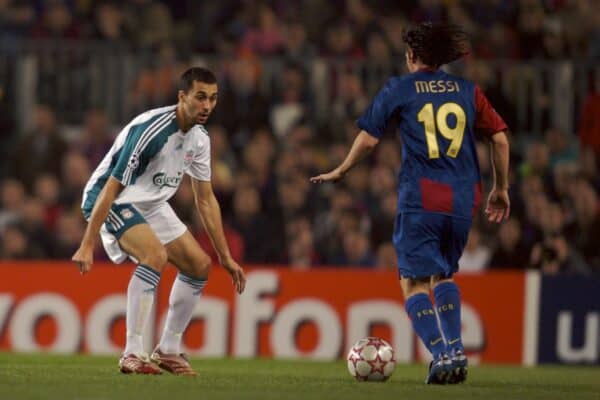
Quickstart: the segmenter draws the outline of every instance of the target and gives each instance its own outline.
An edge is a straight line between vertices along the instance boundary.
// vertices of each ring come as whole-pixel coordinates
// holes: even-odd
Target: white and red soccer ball
[[[347,364],[350,374],[359,381],[386,381],[392,374],[395,368],[396,362],[393,348],[385,340],[375,337],[368,337],[359,340],[353,345],[348,354],[347,359]]]

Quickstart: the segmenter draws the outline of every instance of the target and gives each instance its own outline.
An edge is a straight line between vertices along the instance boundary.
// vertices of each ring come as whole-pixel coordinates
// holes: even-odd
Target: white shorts
[[[120,246],[117,239],[128,229],[137,224],[147,222],[160,241],[163,245],[167,244],[184,234],[187,229],[186,225],[182,223],[168,203],[163,203],[160,205],[149,208],[145,208],[135,204],[127,203],[129,204],[113,204],[106,222],[101,226],[100,234],[103,246],[110,259],[115,263],[121,263],[129,257],[135,262],[138,262],[134,257],[124,251]]]

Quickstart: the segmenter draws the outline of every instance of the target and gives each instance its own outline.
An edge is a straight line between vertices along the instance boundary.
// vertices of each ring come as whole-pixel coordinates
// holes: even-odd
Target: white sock
[[[173,284],[169,299],[169,308],[164,329],[158,346],[162,352],[169,354],[180,354],[182,335],[191,320],[192,314],[198,298],[207,282],[206,279],[193,278],[179,273]]]
[[[153,304],[156,287],[160,279],[160,273],[150,268],[143,265],[138,265],[131,278],[128,286],[127,297],[127,302],[126,325],[127,329],[126,344],[124,354],[139,354],[144,353],[142,334],[147,322]]]

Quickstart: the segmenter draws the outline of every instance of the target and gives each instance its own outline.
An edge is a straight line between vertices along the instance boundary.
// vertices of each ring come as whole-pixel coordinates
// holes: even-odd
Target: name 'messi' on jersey
[[[178,127],[175,115],[176,105],[146,111],[134,118],[118,135],[109,151],[93,173],[84,190],[82,209],[87,220],[88,219],[99,194],[110,176],[118,180],[124,187],[115,200],[114,204],[132,203],[145,207],[152,207],[166,201],[174,195],[185,173],[198,180],[209,181],[211,177],[210,158],[210,141],[207,130],[201,125],[196,125],[184,134]]]
[[[415,89],[417,93],[443,93],[460,92],[460,87],[458,81],[448,80],[429,80],[427,81],[419,80],[414,81]]]

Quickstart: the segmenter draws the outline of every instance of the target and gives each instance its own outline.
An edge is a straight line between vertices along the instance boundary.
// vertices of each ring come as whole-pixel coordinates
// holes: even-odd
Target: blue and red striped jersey
[[[479,87],[470,81],[449,74],[441,70],[422,70],[403,76],[390,78],[357,122],[357,127],[380,139],[393,124],[397,124],[402,144],[402,161],[398,183],[398,212],[416,211],[435,212],[471,219],[479,206],[481,195],[481,180],[475,144],[475,132],[490,135],[507,130],[507,126],[491,105]]]

